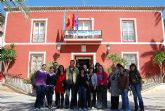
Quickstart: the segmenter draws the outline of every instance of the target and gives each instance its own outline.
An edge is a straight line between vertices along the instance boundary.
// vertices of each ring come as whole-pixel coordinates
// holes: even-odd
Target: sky
[[[165,6],[165,0],[26,0],[27,7],[28,6],[78,6],[76,5],[81,6],[85,5],[86,6],[90,5],[91,7],[91,5],[98,6]],[[3,7],[1,3],[0,8],[0,12],[1,10],[4,14],[3,10]],[[163,15],[165,19],[165,10],[163,14]]]
[[[165,6],[165,0],[27,0],[27,4],[31,6],[40,6],[44,5],[48,6],[59,5],[57,6],[61,5],[59,6],[74,5],[102,5],[106,6],[104,5],[112,6],[121,5],[119,6],[123,5],[136,6]]]

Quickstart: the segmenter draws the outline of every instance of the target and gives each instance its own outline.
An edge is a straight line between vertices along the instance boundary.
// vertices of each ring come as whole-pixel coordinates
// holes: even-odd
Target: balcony
[[[102,31],[100,30],[66,30],[64,33],[64,41],[69,42],[76,42],[80,41],[83,42],[81,41],[88,42],[90,41],[91,43],[92,41],[95,42],[101,42],[102,40]]]

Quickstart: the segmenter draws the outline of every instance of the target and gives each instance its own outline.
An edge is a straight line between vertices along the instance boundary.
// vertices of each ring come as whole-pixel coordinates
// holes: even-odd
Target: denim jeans
[[[39,107],[43,106],[44,102],[43,104],[44,97],[45,99],[46,90],[46,86],[42,85],[38,86],[36,86],[36,95],[35,108],[41,108]]]
[[[68,109],[69,105],[70,92],[71,90],[71,98],[70,107],[72,108],[77,106],[77,86],[76,85],[72,85],[68,84],[66,85],[65,94],[65,107],[67,107]]]
[[[98,103],[97,108],[99,109],[103,109],[107,108],[107,86],[100,85],[98,86],[97,87],[97,101]]]
[[[87,89],[83,87],[80,87],[78,91],[79,97],[79,107],[82,108],[87,108]]]
[[[121,93],[122,99],[122,110],[126,111],[130,111],[129,104],[128,93],[128,89],[124,89]]]
[[[141,85],[139,84],[131,84],[131,89],[133,93],[135,106],[135,109],[138,109],[138,103],[137,98],[139,101],[139,106],[141,111],[144,111],[144,107],[143,100],[141,94]]]
[[[63,93],[56,93],[56,101],[55,102],[57,107],[59,107],[63,108],[64,95]]]
[[[54,92],[54,90],[53,86],[47,86],[46,89],[46,96],[48,104],[48,106],[52,105],[52,101]]]

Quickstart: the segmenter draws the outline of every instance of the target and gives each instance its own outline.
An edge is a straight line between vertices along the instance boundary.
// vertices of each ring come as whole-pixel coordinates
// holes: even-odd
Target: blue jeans
[[[52,105],[53,98],[54,90],[53,86],[46,86],[46,95],[47,101],[49,106]]]
[[[87,96],[86,92],[87,94],[87,89],[83,87],[80,87],[78,91],[79,97],[79,107],[82,108],[87,108],[87,99],[86,94]]]
[[[121,93],[122,99],[122,110],[126,111],[130,111],[129,104],[128,93],[128,89],[124,89],[124,91],[123,89]]]
[[[141,111],[144,111],[144,107],[143,100],[141,94],[141,85],[139,84],[131,84],[131,89],[133,93],[135,106],[135,109],[138,109],[138,103],[137,98],[139,101],[139,106]]]
[[[77,106],[77,86],[75,85],[67,84],[65,90],[65,107],[67,107],[68,109],[69,105],[70,92],[71,90],[71,98],[70,107],[72,108]]]
[[[36,86],[36,95],[35,108],[39,108],[43,106],[43,101],[45,97],[46,91],[46,86],[42,85],[38,86]]]

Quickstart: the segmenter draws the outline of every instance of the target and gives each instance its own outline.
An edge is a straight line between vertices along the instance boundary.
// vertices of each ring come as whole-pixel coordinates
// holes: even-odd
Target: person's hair
[[[75,60],[70,60],[70,62],[72,62],[76,63]]]
[[[119,67],[125,69],[123,65],[122,65]]]
[[[130,71],[132,71],[131,67],[134,66],[135,67],[135,71],[137,71],[137,67],[136,64],[132,63],[131,63],[130,67]]]
[[[116,66],[116,67],[120,67],[118,68],[122,67],[122,65],[118,63]]]
[[[53,65],[57,64],[59,63],[55,61],[54,63],[53,61]]]
[[[84,68],[82,67],[80,67],[79,72],[80,75],[81,73],[82,70],[85,72]]]
[[[62,65],[61,64],[58,68],[57,75],[60,75],[61,74],[60,67],[64,68],[63,69],[63,72],[65,72],[64,66]]]
[[[101,64],[97,62],[95,65],[95,68]]]
[[[46,64],[42,64],[42,68],[44,66],[46,66]]]
[[[97,66],[102,68],[102,72],[104,73],[104,69],[102,65]]]
[[[49,69],[54,69],[53,65],[52,67],[51,65]]]

